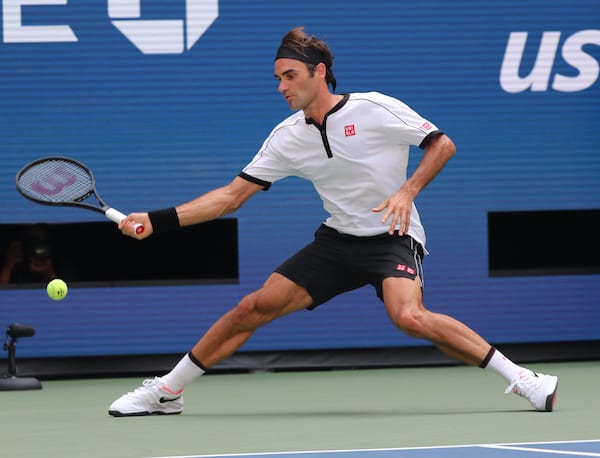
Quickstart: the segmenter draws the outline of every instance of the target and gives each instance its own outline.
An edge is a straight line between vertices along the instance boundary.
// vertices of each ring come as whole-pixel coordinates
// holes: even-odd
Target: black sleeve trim
[[[428,134],[423,140],[419,146],[419,148],[424,149],[425,149],[432,140],[434,138],[440,135],[444,134],[445,133],[439,130],[437,130]]]
[[[272,183],[267,181],[256,178],[247,174],[243,172],[240,172],[238,176],[248,181],[258,185],[262,186],[264,191],[265,191],[269,190],[272,184]]]

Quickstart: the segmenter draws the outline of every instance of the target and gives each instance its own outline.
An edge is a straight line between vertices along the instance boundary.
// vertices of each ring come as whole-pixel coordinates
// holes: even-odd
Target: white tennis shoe
[[[136,388],[133,392],[129,392],[113,402],[109,408],[109,414],[116,417],[133,416],[180,414],[183,410],[183,389],[177,392],[170,390],[162,381],[161,377],[156,377],[153,379],[148,379],[144,381],[142,386]]]
[[[554,409],[558,384],[558,377],[524,370],[520,372],[517,378],[509,385],[505,391],[506,394],[512,392],[527,399],[535,409],[539,411],[550,412]]]

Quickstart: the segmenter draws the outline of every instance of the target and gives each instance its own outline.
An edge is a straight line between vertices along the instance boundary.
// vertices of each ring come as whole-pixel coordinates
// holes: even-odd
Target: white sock
[[[526,369],[514,363],[499,351],[494,349],[493,353],[484,369],[489,369],[497,373],[503,377],[508,384],[509,384],[519,377],[519,373]]]
[[[198,377],[204,374],[207,370],[199,362],[197,363],[189,353],[183,357],[171,371],[162,377],[162,380],[167,387],[172,391],[176,393],[183,390],[184,386],[188,384]]]

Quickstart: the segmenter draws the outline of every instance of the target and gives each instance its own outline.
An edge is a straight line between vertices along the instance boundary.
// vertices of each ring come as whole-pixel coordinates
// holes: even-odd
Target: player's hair
[[[322,40],[305,32],[303,26],[298,26],[288,32],[282,39],[281,46],[291,49],[300,54],[306,54],[306,48],[310,49],[323,56],[324,63],[326,67],[326,82],[331,85],[335,92],[337,83],[332,70],[334,57],[328,45]],[[314,75],[316,64],[305,62],[311,76]]]

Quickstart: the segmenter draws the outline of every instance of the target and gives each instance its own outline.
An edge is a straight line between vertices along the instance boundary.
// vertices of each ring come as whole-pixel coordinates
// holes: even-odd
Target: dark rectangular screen
[[[55,275],[65,280],[71,286],[120,286],[140,284],[193,284],[238,283],[238,270],[237,219],[230,218],[217,220],[168,233],[159,234],[141,241],[123,236],[112,222],[57,223],[47,224],[0,224],[0,257],[6,267],[11,253],[22,258],[12,270],[10,283],[2,286],[12,288],[36,287],[49,280],[43,275],[47,266],[54,269]]]
[[[536,211],[490,212],[488,216],[489,256],[489,276],[563,275],[568,274],[600,274],[600,210],[556,210],[554,211]]]

